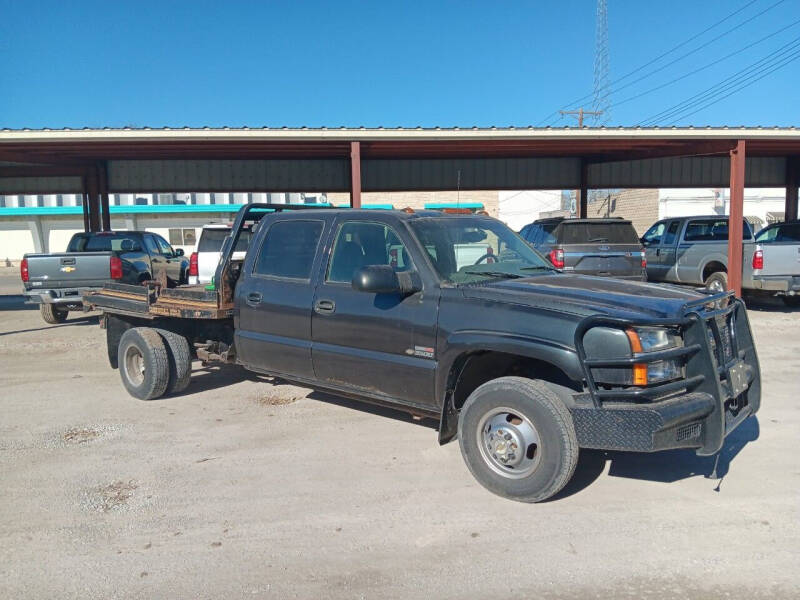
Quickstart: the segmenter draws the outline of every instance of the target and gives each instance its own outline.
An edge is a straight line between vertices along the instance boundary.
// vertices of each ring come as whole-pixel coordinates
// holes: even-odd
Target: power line
[[[735,94],[752,85],[776,71],[799,59],[800,59],[800,51],[798,51],[770,70],[764,73],[760,76],[734,90],[722,97],[716,99],[706,104],[687,114],[682,114],[674,118],[673,125],[678,118],[686,118],[695,114]]]
[[[620,101],[611,104],[612,107],[619,106],[661,89],[707,69],[749,49],[763,42],[776,36],[790,28],[800,24],[800,18],[790,24],[747,45],[737,50],[707,64],[676,78]]]
[[[674,46],[653,59],[618,78],[612,81],[609,85],[613,86],[651,65],[668,55],[686,45],[727,21],[759,1],[760,0],[751,0],[750,2],[693,36]],[[746,20],[735,28],[736,29],[765,13],[786,0],[780,0],[760,13]],[[587,94],[562,106],[562,108],[571,106],[584,101],[592,97],[592,94]],[[537,123],[536,127],[545,122],[551,121],[554,116],[558,115],[558,111],[554,111]],[[714,41],[734,30],[729,30],[711,41]],[[685,58],[688,54],[681,58]]]
[[[664,120],[682,112],[687,109],[706,101],[710,96],[725,91],[740,83],[743,76],[745,81],[750,77],[758,74],[784,58],[782,55],[793,52],[798,49],[800,42],[800,37],[798,37],[737,72],[694,95],[658,113],[640,121],[637,125],[648,126]],[[773,64],[764,64],[772,60]]]

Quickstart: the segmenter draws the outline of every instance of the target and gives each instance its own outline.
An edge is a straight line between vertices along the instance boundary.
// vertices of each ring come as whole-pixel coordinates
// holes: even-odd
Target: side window
[[[672,221],[669,225],[665,234],[663,238],[663,245],[675,245],[678,231],[680,225],[680,221]]]
[[[174,256],[174,251],[170,245],[162,237],[158,236],[154,236],[158,245],[161,254],[167,257],[171,257]]]
[[[350,221],[342,224],[337,235],[331,256],[327,277],[327,281],[348,283],[352,281],[353,275],[359,268],[370,265],[390,265],[398,272],[410,270],[413,266],[407,250],[394,230],[390,227],[380,223]]]
[[[272,224],[267,231],[253,270],[256,274],[295,279],[310,279],[312,267],[324,225],[324,221],[298,220],[287,220]]]
[[[538,225],[532,225],[529,231],[527,236],[525,238],[528,242],[535,246],[540,242],[542,228]]]
[[[646,232],[642,238],[647,245],[657,245],[661,243],[661,239],[664,233],[666,225],[665,222],[660,222],[655,224]]]
[[[153,236],[149,234],[144,236],[144,243],[148,253],[152,255],[156,255],[160,254],[158,246]]]

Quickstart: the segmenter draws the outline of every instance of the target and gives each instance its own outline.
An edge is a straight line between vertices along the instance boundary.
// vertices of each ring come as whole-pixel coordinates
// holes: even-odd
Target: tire
[[[728,290],[728,276],[726,272],[722,271],[717,271],[708,276],[705,281],[706,288],[716,293],[723,292]],[[719,289],[720,285],[722,289]]]
[[[800,307],[800,296],[797,295],[793,296],[789,296],[783,295],[785,296],[781,296],[782,302],[788,307]]]
[[[61,308],[54,304],[46,303],[42,303],[40,306],[40,310],[43,320],[50,324],[59,324],[64,322],[67,320],[68,310]]]
[[[562,401],[545,382],[519,377],[501,377],[481,385],[469,396],[462,409],[458,427],[458,435],[462,456],[472,474],[481,485],[496,494],[512,500],[531,503],[543,501],[558,493],[571,478],[578,460],[579,448],[571,415]],[[502,464],[502,454],[493,454],[502,445],[507,453],[524,450],[525,454],[506,454],[507,464]]]
[[[124,385],[130,394],[136,398],[143,400],[155,399],[163,395],[168,385],[170,372],[168,353],[162,338],[155,329],[138,327],[126,330],[121,337],[118,349],[118,361],[121,377]]]
[[[169,395],[179,393],[185,390],[190,383],[192,358],[188,341],[184,336],[168,330],[160,329],[154,329],[162,338],[168,354],[169,362],[169,377],[165,393]]]

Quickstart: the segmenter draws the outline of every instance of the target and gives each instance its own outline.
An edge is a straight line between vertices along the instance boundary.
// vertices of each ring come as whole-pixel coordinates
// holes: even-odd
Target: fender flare
[[[550,340],[512,333],[503,333],[475,330],[452,333],[447,340],[445,353],[440,357],[436,385],[437,397],[442,399],[439,433],[439,443],[444,444],[455,438],[458,418],[458,410],[453,404],[452,392],[469,357],[482,352],[498,352],[530,358],[552,365],[560,370],[574,381],[583,381],[583,373],[578,356],[574,347]]]

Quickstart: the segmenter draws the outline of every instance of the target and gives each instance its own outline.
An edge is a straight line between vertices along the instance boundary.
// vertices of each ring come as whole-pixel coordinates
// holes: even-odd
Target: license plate
[[[748,388],[748,380],[745,365],[741,360],[728,370],[727,378],[733,398],[735,398],[742,394]]]

